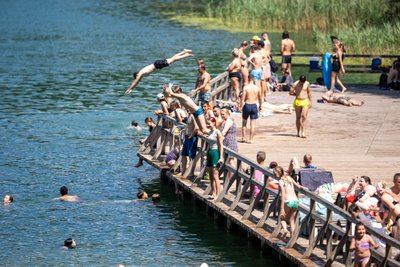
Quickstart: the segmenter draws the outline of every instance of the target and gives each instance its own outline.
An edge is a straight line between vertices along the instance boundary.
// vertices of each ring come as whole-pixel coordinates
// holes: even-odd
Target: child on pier
[[[370,262],[371,253],[370,248],[371,246],[375,248],[375,249],[379,247],[370,235],[366,234],[366,230],[365,225],[359,222],[356,226],[356,235],[352,240],[350,247],[350,251],[355,251],[355,261],[354,266],[357,267],[364,267],[371,266],[371,260]]]
[[[277,166],[274,170],[274,175],[279,181],[279,186],[281,194],[280,224],[281,224],[283,232],[282,239],[284,239],[289,232],[287,228],[288,222],[290,226],[290,231],[291,237],[293,236],[295,227],[295,217],[299,202],[298,198],[294,189],[294,187],[305,189],[307,189],[302,186],[295,181],[290,176],[286,175],[284,170],[281,166]]]

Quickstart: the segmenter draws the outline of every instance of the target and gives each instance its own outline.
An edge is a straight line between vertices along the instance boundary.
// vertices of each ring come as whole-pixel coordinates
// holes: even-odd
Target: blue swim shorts
[[[252,120],[254,119],[258,119],[258,108],[257,104],[245,104],[243,107],[242,114],[242,118],[246,120],[247,120],[249,116]]]

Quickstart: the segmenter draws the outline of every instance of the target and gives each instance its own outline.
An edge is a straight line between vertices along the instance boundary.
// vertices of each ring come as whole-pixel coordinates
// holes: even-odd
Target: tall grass
[[[347,53],[354,54],[373,54],[377,55],[384,54],[400,54],[399,48],[400,25],[400,21],[393,23],[385,23],[379,26],[375,26],[361,27],[360,25],[356,25],[352,28],[344,30],[338,29],[334,29],[331,33],[340,37],[346,47]],[[313,36],[317,48],[319,52],[325,52],[327,47],[330,47],[330,40],[329,36],[332,34],[314,29]]]
[[[204,14],[211,17],[224,19],[228,24],[237,23],[243,23],[250,27],[264,27],[269,29],[274,28],[280,29],[285,28],[291,30],[309,30],[316,26],[319,30],[330,30],[334,28],[348,28],[357,25],[366,26],[379,24],[396,15],[393,11],[391,4],[397,0],[297,0],[221,0],[219,1],[210,1]]]

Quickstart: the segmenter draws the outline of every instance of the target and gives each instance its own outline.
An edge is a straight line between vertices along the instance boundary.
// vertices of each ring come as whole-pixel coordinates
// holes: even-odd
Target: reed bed
[[[205,6],[204,16],[223,20],[228,28],[240,26],[241,27],[271,30],[312,31],[318,52],[324,52],[330,45],[330,35],[338,35],[347,46],[349,53],[366,54],[399,54],[398,47],[398,42],[400,34],[400,20],[398,16],[400,12],[400,2],[395,0],[297,0],[210,0]]]

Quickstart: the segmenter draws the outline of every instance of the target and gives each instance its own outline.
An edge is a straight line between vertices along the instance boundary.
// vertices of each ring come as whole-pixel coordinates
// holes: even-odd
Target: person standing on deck
[[[260,87],[254,83],[255,77],[254,79],[254,75],[253,71],[250,75],[250,80],[249,84],[244,87],[241,102],[241,106],[240,110],[242,111],[242,135],[241,142],[246,142],[245,138],[247,127],[247,120],[250,116],[250,133],[248,143],[252,143],[255,133],[256,123],[256,119],[258,119],[258,114],[262,109],[262,96]]]
[[[198,87],[194,89],[194,90],[190,93],[194,95],[198,94],[198,99],[199,103],[206,102],[210,102],[211,98],[211,92],[210,94],[211,87],[210,80],[211,82],[211,77],[209,73],[207,72],[205,64],[200,64],[198,68],[199,74],[199,82]]]
[[[232,51],[232,61],[226,69],[229,73],[229,77],[231,81],[231,86],[233,87],[235,94],[236,103],[237,107],[240,105],[240,95],[239,97],[240,91],[240,82],[242,78],[241,71],[242,66],[242,62],[240,58],[240,54],[239,49],[235,48]]]
[[[211,190],[210,194],[211,194],[210,200],[217,198],[221,191],[221,184],[219,178],[219,166],[223,161],[223,155],[224,151],[223,140],[224,138],[220,130],[216,129],[216,118],[210,118],[207,122],[207,126],[210,130],[208,138],[211,142],[209,144],[209,148],[207,152],[207,161],[206,166],[209,173]]]
[[[262,72],[263,58],[261,53],[259,53],[259,46],[257,45],[255,45],[251,47],[253,52],[249,57],[247,60],[247,62],[251,64],[253,69],[251,70],[250,75],[253,76],[254,80],[256,85],[260,87],[261,85],[262,76]]]
[[[305,75],[301,75],[298,81],[295,82],[291,88],[289,94],[296,97],[294,101],[293,106],[295,109],[296,115],[296,119],[297,137],[306,138],[306,131],[308,111],[312,106],[312,98],[310,88],[310,83],[306,79]]]
[[[291,75],[291,64],[292,60],[291,56],[292,54],[295,50],[295,44],[293,40],[289,38],[289,34],[288,31],[284,31],[282,35],[281,47],[282,63],[282,70],[287,69]]]
[[[245,39],[241,44],[239,48],[238,47],[239,52],[239,56],[241,60],[241,73],[243,81],[243,86],[247,85],[248,84],[249,76],[248,64],[246,60],[247,58],[247,57],[244,51],[248,48],[248,43]]]

